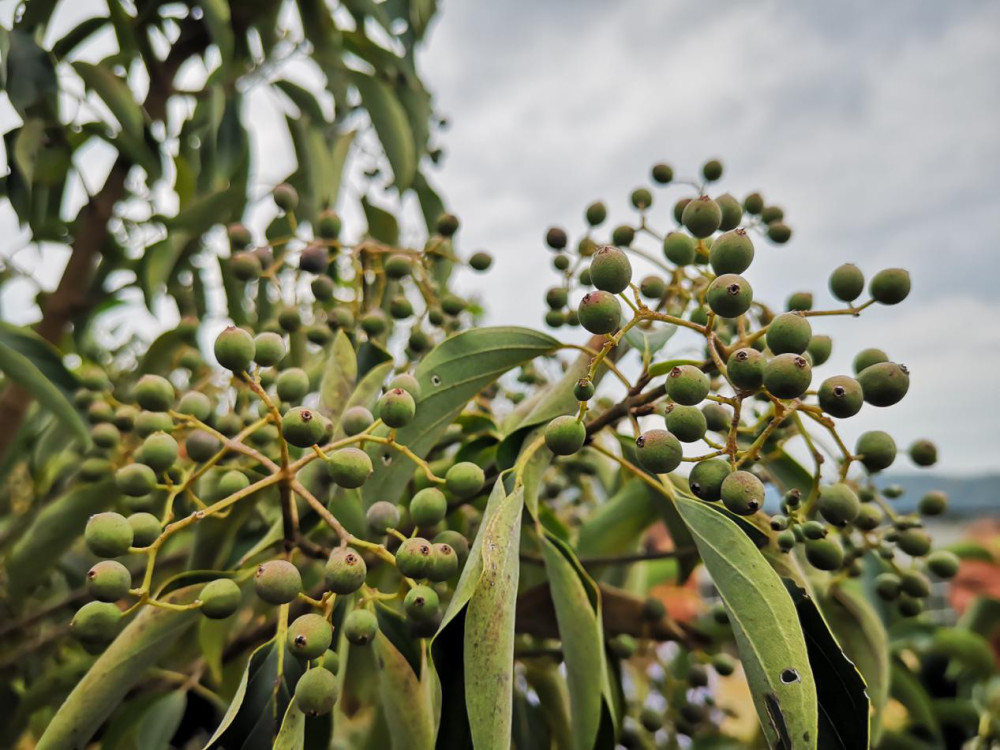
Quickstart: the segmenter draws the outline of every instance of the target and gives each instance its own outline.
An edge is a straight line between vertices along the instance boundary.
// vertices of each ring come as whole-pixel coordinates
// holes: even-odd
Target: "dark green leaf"
[[[406,111],[391,88],[381,80],[359,72],[351,72],[351,81],[358,90],[382,144],[394,175],[394,184],[400,191],[408,188],[412,183],[416,172],[417,158],[413,134]]]

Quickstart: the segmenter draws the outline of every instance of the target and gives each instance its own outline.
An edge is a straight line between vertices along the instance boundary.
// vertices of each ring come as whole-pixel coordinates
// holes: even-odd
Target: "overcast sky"
[[[1000,298],[994,290],[1000,278],[1000,83],[1000,4],[992,2],[689,3],[519,0],[500,3],[451,0],[444,5],[419,60],[423,76],[451,125],[442,137],[447,159],[431,177],[463,224],[459,240],[463,252],[488,248],[498,259],[491,275],[463,275],[464,290],[484,296],[492,323],[542,324],[544,290],[554,279],[542,238],[547,227],[558,223],[580,238],[584,205],[601,198],[612,209],[608,226],[635,219],[627,204],[630,190],[647,182],[651,163],[667,160],[679,175],[693,175],[707,158],[720,157],[727,172],[718,190],[740,195],[757,188],[783,207],[796,235],[785,247],[759,242],[757,260],[747,274],[760,299],[780,306],[789,291],[812,289],[819,308],[835,305],[825,288],[830,269],[849,260],[870,274],[886,266],[903,266],[913,273],[913,293],[902,306],[870,308],[862,320],[814,318],[814,330],[835,335],[834,355],[816,378],[847,371],[858,349],[877,345],[911,369],[911,394],[889,411],[868,407],[843,426],[849,442],[863,429],[888,428],[903,447],[916,437],[933,437],[940,445],[942,471],[997,469],[1000,371]],[[264,98],[250,104],[265,186],[287,174],[282,144],[272,138],[282,115]],[[675,188],[655,192],[654,224],[669,229],[671,204],[685,192]],[[0,227],[10,248],[15,230],[9,213],[0,212]]]

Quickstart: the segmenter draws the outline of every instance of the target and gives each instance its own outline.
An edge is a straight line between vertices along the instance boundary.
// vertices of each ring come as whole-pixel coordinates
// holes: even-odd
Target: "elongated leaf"
[[[357,374],[357,361],[353,347],[343,331],[338,330],[334,338],[324,370],[319,390],[321,410],[334,424],[338,424],[354,390]]]
[[[394,215],[382,208],[371,203],[365,195],[362,199],[362,205],[368,225],[368,233],[372,238],[388,245],[395,246],[399,244],[399,228],[398,223]]]
[[[423,359],[414,372],[421,389],[414,421],[396,432],[396,439],[421,457],[426,456],[469,400],[503,373],[538,356],[554,350],[560,344],[548,335],[527,329],[512,327],[470,329],[443,341]],[[367,449],[381,469],[362,487],[366,504],[379,500],[396,498],[412,475],[415,468],[413,462],[387,446],[373,445]],[[382,430],[379,434],[388,434],[388,430]]]
[[[434,747],[438,716],[435,709],[430,685],[431,673],[425,661],[425,650],[422,649],[421,677],[417,676],[409,662],[384,633],[380,631],[373,644],[380,668],[379,681],[379,691],[381,703],[386,709],[386,719],[393,746],[396,750],[430,750]]]
[[[123,131],[128,133],[134,139],[142,139],[145,116],[141,107],[135,100],[127,82],[115,75],[107,65],[98,65],[81,61],[73,62],[73,68],[83,80],[86,86],[96,92],[117,120]]]
[[[170,750],[170,741],[176,732],[183,717],[187,704],[187,693],[179,690],[168,694],[159,699],[147,709],[143,716],[138,733],[138,746],[144,750]]]
[[[576,550],[582,556],[613,556],[634,552],[640,543],[642,534],[659,516],[656,506],[657,500],[641,480],[633,480],[625,483],[619,491],[595,509],[580,528]]]
[[[358,89],[364,106],[367,110],[384,149],[394,175],[394,184],[400,191],[408,188],[413,182],[417,164],[417,157],[414,137],[406,111],[394,92],[387,84],[367,74],[352,72],[350,77],[353,85]]]
[[[792,749],[817,747],[818,723],[816,687],[804,638],[793,603],[781,580],[746,535],[729,519],[700,502],[679,497],[678,506],[682,517],[692,532],[700,554],[727,609],[761,724],[771,746]]]
[[[941,728],[933,709],[933,705],[926,689],[919,680],[901,660],[894,659],[890,668],[890,694],[905,707],[908,713],[910,725],[923,728],[929,735],[937,739],[941,738]]]
[[[223,67],[227,66],[232,62],[234,49],[234,36],[231,24],[229,3],[225,0],[199,0],[203,12],[205,21],[213,41],[218,47]]]
[[[197,610],[178,611],[146,606],[100,656],[67,698],[47,727],[37,746],[37,750],[62,750],[86,746],[93,735],[130,690],[140,683],[147,669],[153,666],[196,621],[200,615]],[[181,603],[192,601],[202,586],[196,585],[177,590],[166,597],[170,602]]]
[[[305,715],[298,707],[293,696],[289,703],[284,715],[279,731],[274,741],[273,750],[303,750],[305,738]]]
[[[87,520],[90,516],[111,506],[120,495],[113,480],[109,479],[98,483],[79,485],[69,492],[46,506],[20,536],[7,561],[8,590],[12,599],[16,601],[21,599],[46,577],[59,560],[59,552],[68,549],[82,534]]]

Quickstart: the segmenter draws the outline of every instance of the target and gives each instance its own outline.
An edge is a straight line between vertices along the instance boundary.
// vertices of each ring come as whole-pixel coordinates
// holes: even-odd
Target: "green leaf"
[[[47,116],[54,119],[58,108],[56,100],[59,88],[54,65],[50,55],[37,44],[32,34],[20,29],[12,29],[7,37],[7,46],[0,64],[3,74],[3,86],[13,107],[23,119],[27,118],[29,111],[44,111]]]
[[[640,544],[642,533],[660,517],[656,507],[657,501],[642,480],[635,479],[627,482],[614,495],[598,506],[583,523],[579,530],[576,548],[580,556],[618,556],[635,551]]]
[[[321,411],[337,426],[346,408],[354,391],[357,377],[357,360],[352,344],[344,332],[339,329],[334,338],[322,377],[319,390]]]
[[[818,737],[818,722],[816,688],[804,638],[794,605],[781,580],[747,536],[729,519],[698,501],[678,497],[679,512],[693,535],[700,554],[727,609],[760,721],[771,747],[815,748]]]
[[[359,92],[364,106],[378,135],[394,175],[394,185],[401,191],[409,187],[413,182],[417,164],[417,158],[414,138],[407,113],[390,86],[378,79],[363,73],[350,71],[350,80]]]
[[[399,242],[399,227],[395,217],[392,213],[372,204],[365,195],[361,201],[368,224],[368,234],[375,240],[391,246],[397,246]]]
[[[909,724],[923,728],[931,736],[936,739],[941,739],[941,729],[933,709],[933,705],[926,689],[919,680],[903,662],[897,659],[893,659],[890,669],[890,694],[906,708],[909,716]]]
[[[201,615],[195,610],[178,611],[146,606],[98,658],[67,698],[46,728],[35,750],[62,750],[68,747],[85,747],[97,730],[131,690],[142,681],[147,670],[156,664]],[[202,586],[196,585],[177,590],[165,598],[172,603],[192,602]]]
[[[673,325],[657,325],[648,330],[635,326],[626,332],[623,338],[645,358],[651,357],[661,350],[677,331],[677,327]]]
[[[136,101],[127,82],[113,73],[110,66],[79,61],[72,63],[72,67],[83,80],[87,88],[92,90],[101,98],[120,125],[123,132],[128,133],[134,140],[142,140],[144,136],[145,115],[141,107]]]
[[[60,61],[72,52],[75,48],[101,29],[107,24],[109,19],[105,16],[93,16],[84,20],[53,44],[52,49],[53,56]]]
[[[152,311],[156,297],[170,277],[177,262],[192,241],[191,235],[179,231],[171,233],[165,238],[146,248],[139,262],[138,278],[148,308]]]
[[[172,328],[162,333],[149,345],[138,366],[138,372],[142,374],[150,373],[165,374],[171,370],[174,362],[174,356],[182,346],[186,343],[184,333],[176,328]]]
[[[144,712],[138,733],[138,746],[144,750],[168,750],[171,746],[170,741],[176,732],[183,717],[187,704],[187,692],[178,690],[160,698]]]
[[[421,457],[426,456],[467,403],[485,387],[506,371],[557,348],[560,343],[548,335],[523,328],[509,327],[470,329],[450,337],[429,352],[416,368],[414,374],[421,387],[415,418],[410,424],[396,431],[396,439]],[[388,447],[375,444],[368,448],[369,454],[376,458],[380,469],[363,487],[362,493],[367,506],[376,500],[397,498],[417,467],[411,460]],[[375,434],[386,435],[389,431],[383,428]]]
[[[273,745],[273,750],[303,750],[305,739],[305,715],[298,707],[293,696],[289,703],[284,715],[280,728]]]
[[[439,195],[429,183],[422,172],[418,172],[414,180],[413,187],[414,191],[417,195],[428,233],[435,233],[437,221],[441,215],[445,213],[445,208],[442,200]]]
[[[386,635],[380,631],[372,644],[380,666],[379,679],[380,704],[386,709],[386,718],[393,748],[399,749],[430,750],[434,748],[437,727],[438,711],[435,707],[432,673],[426,662],[426,649],[421,645],[421,676],[417,676],[409,662]]]
[[[231,14],[228,0],[200,0],[205,22],[213,42],[218,47],[223,67],[229,66],[233,60],[235,40],[231,23]]]

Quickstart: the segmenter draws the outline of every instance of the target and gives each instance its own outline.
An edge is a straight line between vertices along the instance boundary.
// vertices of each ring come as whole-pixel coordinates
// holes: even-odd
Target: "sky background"
[[[757,259],[746,274],[760,299],[780,307],[790,291],[813,290],[817,308],[839,306],[826,291],[827,274],[843,261],[857,263],[869,276],[883,267],[902,266],[912,273],[913,292],[902,306],[869,308],[861,319],[813,318],[814,331],[835,336],[834,354],[816,378],[849,371],[858,349],[877,345],[911,369],[911,394],[889,411],[869,406],[842,426],[849,443],[863,429],[889,429],[903,448],[919,436],[939,442],[942,472],[968,473],[998,468],[1000,410],[1000,294],[1000,210],[1000,2],[690,3],[510,0],[502,3],[445,1],[419,59],[422,76],[451,125],[440,138],[447,157],[431,177],[463,224],[458,240],[462,253],[488,248],[497,260],[489,275],[462,274],[461,289],[484,299],[488,323],[543,324],[545,289],[556,281],[542,237],[550,224],[565,226],[574,242],[583,234],[583,207],[600,198],[611,209],[606,228],[636,219],[627,197],[636,186],[648,185],[650,165],[666,160],[680,177],[695,176],[704,160],[718,156],[726,167],[717,191],[741,196],[754,189],[784,208],[795,235],[787,246],[758,241]],[[264,96],[249,102],[261,185],[275,184],[288,172],[290,148],[278,135],[283,114]],[[671,207],[686,189],[656,189],[651,224],[665,230],[672,227]],[[8,293],[3,314],[23,323],[35,318],[28,296]],[[9,211],[0,210],[0,249],[21,243]],[[133,310],[128,325],[151,328],[162,324],[153,317]],[[38,276],[56,278],[61,263],[38,259]],[[10,126],[8,105],[0,103],[0,131]],[[67,9],[85,15],[94,4],[88,1]],[[637,276],[653,269],[636,262]]]

